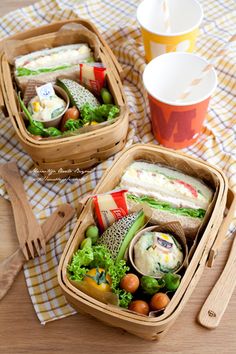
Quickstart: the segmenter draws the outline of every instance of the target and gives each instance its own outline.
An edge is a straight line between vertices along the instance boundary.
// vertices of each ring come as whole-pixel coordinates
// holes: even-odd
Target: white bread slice
[[[16,69],[20,67],[36,70],[40,68],[45,68],[58,66],[68,64],[73,65],[87,59],[91,56],[91,51],[87,43],[80,43],[78,44],[66,45],[52,48],[44,49],[37,51],[35,51],[25,55],[17,57],[15,60],[15,67]]]
[[[140,161],[136,161],[129,165],[122,177],[120,184],[121,188],[127,188],[132,194],[140,196],[145,195],[155,198],[161,201],[169,202],[178,207],[186,207],[207,209],[213,195],[213,191],[200,180],[200,179],[189,176],[179,171],[161,165]],[[196,196],[191,192],[195,190]]]

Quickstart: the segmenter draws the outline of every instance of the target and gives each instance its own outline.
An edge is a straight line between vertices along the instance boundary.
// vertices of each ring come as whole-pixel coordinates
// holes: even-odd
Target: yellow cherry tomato
[[[94,288],[104,292],[110,292],[112,291],[110,286],[112,281],[111,282],[111,277],[107,274],[106,273],[105,269],[96,267],[98,268],[93,268],[86,273],[84,279],[85,282],[90,285],[94,287]]]

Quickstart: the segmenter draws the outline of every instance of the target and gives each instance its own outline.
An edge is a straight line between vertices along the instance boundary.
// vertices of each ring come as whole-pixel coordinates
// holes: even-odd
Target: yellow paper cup
[[[166,26],[166,17],[163,10],[163,0],[145,0],[138,6],[137,13],[137,18],[141,28],[145,52],[145,57],[147,62],[160,55],[169,52],[181,51],[184,52],[190,52],[194,51],[196,39],[198,34],[200,25],[203,17],[203,11],[201,6],[197,0],[166,0],[167,13],[170,26],[169,30]]]

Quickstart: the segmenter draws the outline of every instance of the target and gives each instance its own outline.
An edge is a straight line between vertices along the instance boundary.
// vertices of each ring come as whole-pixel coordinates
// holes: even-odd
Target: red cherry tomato
[[[152,296],[150,303],[150,307],[153,311],[157,310],[161,310],[165,308],[169,304],[170,300],[170,299],[167,294],[159,292]]]
[[[142,300],[133,300],[129,305],[128,309],[132,311],[136,312],[140,314],[147,315],[149,314],[149,307],[148,303]]]
[[[138,289],[139,285],[139,279],[135,274],[129,273],[122,278],[120,284],[120,288],[128,292],[133,293]]]
[[[36,140],[41,140],[42,138],[42,136],[36,135],[32,135],[32,138]]]
[[[79,118],[79,111],[74,105],[73,107],[68,109],[65,113],[60,123],[60,129],[61,131],[65,131],[66,129],[64,128],[65,124],[69,119],[76,120]]]

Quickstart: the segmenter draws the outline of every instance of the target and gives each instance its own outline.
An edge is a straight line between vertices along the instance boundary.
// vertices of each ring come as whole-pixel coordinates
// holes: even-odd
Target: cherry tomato
[[[170,300],[170,299],[167,294],[159,292],[158,292],[151,298],[150,305],[151,310],[155,311],[156,310],[161,310],[165,308],[169,304]]]
[[[68,109],[65,113],[60,123],[60,129],[61,131],[65,131],[66,129],[64,128],[65,124],[69,119],[76,120],[79,118],[79,111],[74,105],[73,107]]]
[[[111,278],[107,273],[106,275],[105,269],[101,268],[91,268],[86,274],[84,278],[84,281],[88,284],[92,286],[96,289],[100,290],[104,292],[111,292],[111,287],[110,287],[112,280],[111,282]]]
[[[128,309],[135,312],[145,315],[148,315],[149,311],[149,307],[148,303],[142,300],[135,300],[133,301],[132,301],[129,305]]]
[[[32,138],[36,140],[41,140],[42,138],[42,136],[38,135],[33,135]]]
[[[121,289],[123,289],[128,292],[133,293],[138,289],[139,285],[139,279],[135,274],[129,273],[128,272],[121,280],[120,285]]]
[[[68,109],[65,113],[64,116],[67,120],[69,119],[73,119],[75,120],[79,118],[79,111],[74,105],[73,107]]]

